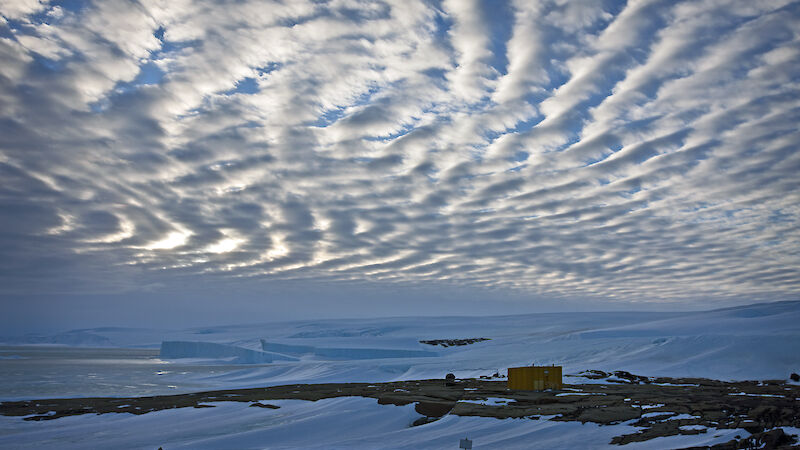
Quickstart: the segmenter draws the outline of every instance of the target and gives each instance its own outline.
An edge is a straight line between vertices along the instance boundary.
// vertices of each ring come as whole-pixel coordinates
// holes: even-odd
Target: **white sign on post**
[[[472,448],[472,441],[466,438],[465,439],[461,439],[460,442],[459,448],[462,449],[471,450]]]

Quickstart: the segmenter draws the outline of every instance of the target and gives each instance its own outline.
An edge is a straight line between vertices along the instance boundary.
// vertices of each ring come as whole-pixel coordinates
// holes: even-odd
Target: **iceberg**
[[[301,355],[311,355],[323,358],[332,359],[348,359],[353,360],[397,358],[436,357],[439,353],[423,350],[392,349],[378,348],[348,348],[318,347],[303,345],[292,345],[266,342],[262,338],[261,344],[263,351],[274,352],[298,356]]]
[[[163,341],[161,345],[160,354],[161,358],[169,359],[190,358],[217,359],[224,359],[237,364],[257,364],[270,363],[276,360],[288,360],[292,361],[297,359],[287,356],[230,345],[209,342],[187,341]]]

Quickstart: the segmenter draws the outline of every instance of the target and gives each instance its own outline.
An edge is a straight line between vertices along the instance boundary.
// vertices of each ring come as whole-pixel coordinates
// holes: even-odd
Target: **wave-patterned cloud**
[[[511,288],[534,296],[663,299],[694,297],[786,297],[800,293],[800,1],[514,1],[503,3],[472,0],[413,1],[97,1],[59,2],[11,0],[0,5],[0,283],[7,294],[34,290],[83,292],[128,289],[171,276],[212,279],[299,279]]]

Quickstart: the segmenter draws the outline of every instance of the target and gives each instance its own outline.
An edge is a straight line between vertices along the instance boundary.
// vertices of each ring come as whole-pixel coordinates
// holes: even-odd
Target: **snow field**
[[[552,421],[550,417],[499,420],[493,418],[446,416],[437,421],[416,427],[409,426],[419,416],[412,406],[378,405],[374,399],[347,397],[312,402],[297,400],[269,401],[281,409],[249,408],[247,403],[216,402],[213,408],[188,408],[160,411],[139,416],[124,414],[91,415],[68,417],[53,421],[27,422],[7,417],[0,417],[0,448],[31,449],[114,448],[151,449],[161,446],[171,449],[370,449],[431,449],[454,448],[460,439],[466,437],[473,440],[474,449],[592,449],[621,448],[609,443],[613,436],[637,432],[637,428],[626,424],[608,426]],[[625,445],[624,449],[656,449],[695,445],[710,445],[729,441],[736,435],[744,437],[750,435],[744,430],[723,430],[707,429],[706,433],[690,436],[673,436]]]

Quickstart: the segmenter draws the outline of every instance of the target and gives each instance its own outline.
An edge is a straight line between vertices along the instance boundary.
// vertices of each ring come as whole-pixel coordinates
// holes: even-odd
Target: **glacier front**
[[[292,357],[230,345],[209,342],[187,341],[162,341],[160,352],[160,357],[164,359],[194,358],[207,359],[220,359],[230,363],[243,364],[257,364],[270,363],[276,360],[282,360],[293,361],[298,359]]]

